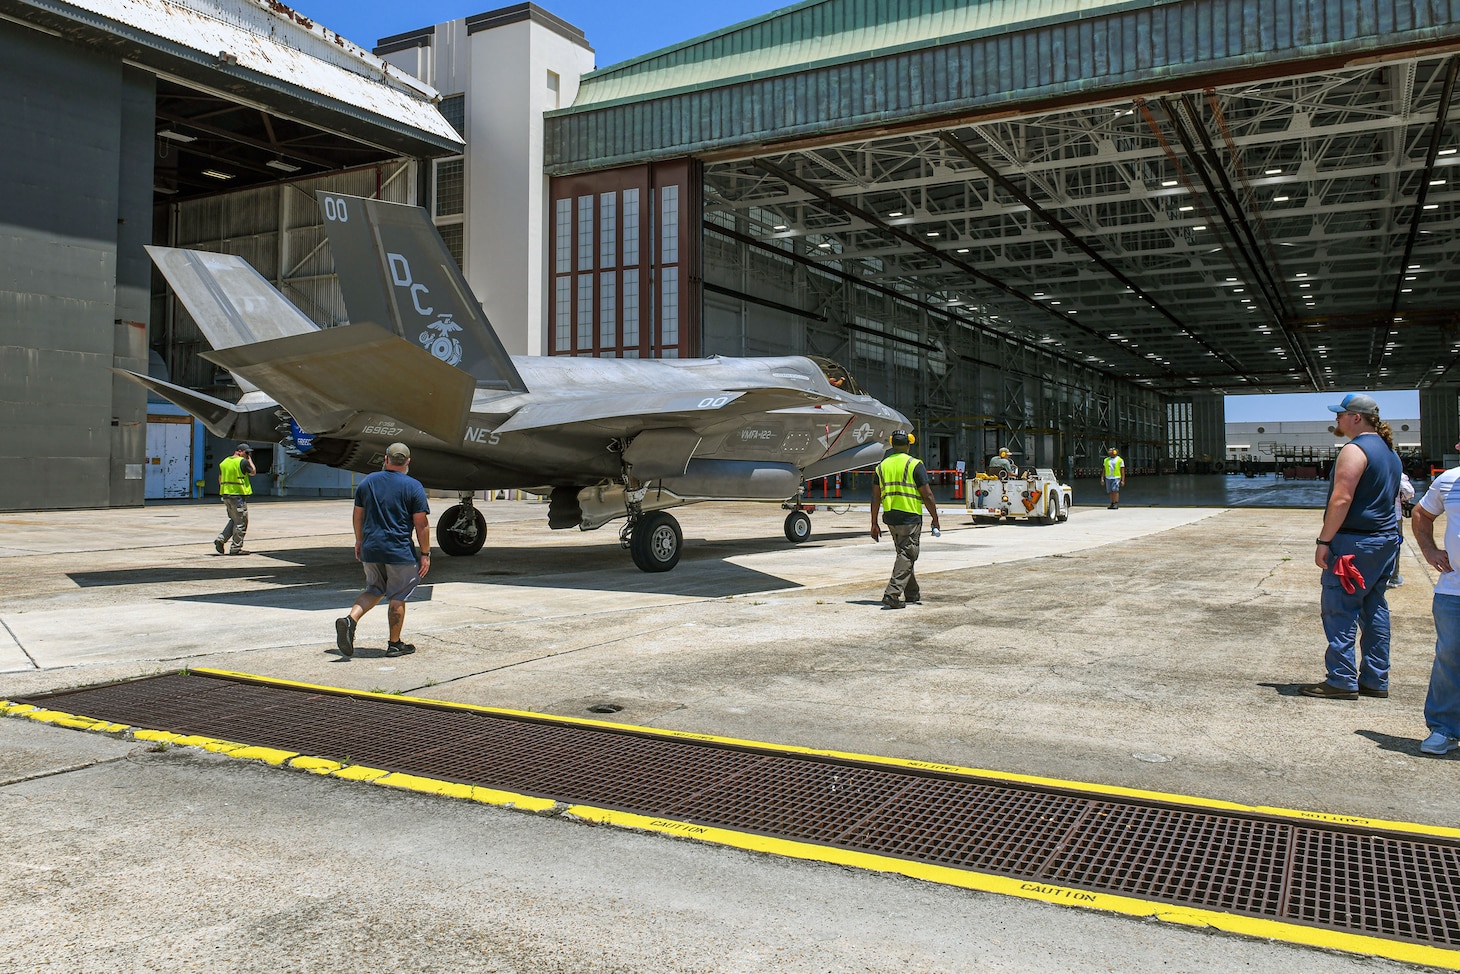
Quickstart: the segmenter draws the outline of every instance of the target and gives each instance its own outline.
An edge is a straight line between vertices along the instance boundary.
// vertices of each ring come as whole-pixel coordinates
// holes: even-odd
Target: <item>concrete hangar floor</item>
[[[686,558],[675,572],[651,576],[631,570],[609,533],[547,533],[537,503],[494,502],[487,550],[474,559],[441,559],[406,618],[415,656],[383,658],[384,618],[367,617],[354,661],[332,652],[332,623],[360,584],[349,551],[348,500],[258,503],[245,558],[212,554],[217,504],[0,517],[0,699],[123,679],[212,668],[301,684],[405,696],[542,714],[548,724],[593,719],[666,731],[715,747],[723,737],[885,759],[896,769],[980,768],[1011,779],[1090,783],[1099,797],[1198,796],[1197,809],[1299,810],[1363,839],[1373,824],[1416,823],[1409,836],[1455,846],[1460,762],[1420,757],[1421,711],[1433,638],[1426,571],[1411,544],[1404,552],[1405,587],[1394,591],[1395,663],[1391,698],[1342,703],[1296,698],[1291,686],[1322,677],[1312,510],[1080,506],[1067,524],[974,526],[952,511],[918,563],[926,602],[892,613],[876,604],[892,554],[866,537],[866,507],[817,515],[814,541],[788,546],[772,509],[726,505],[685,508]],[[1148,911],[1070,908],[1086,902],[1055,885],[956,885],[918,880],[916,870],[748,851],[663,821],[590,829],[592,817],[516,798],[518,809],[369,784],[347,755],[322,763],[227,747],[241,761],[165,735],[85,733],[39,720],[0,720],[0,896],[27,906],[0,928],[0,968],[90,970],[407,970],[693,971],[1038,971],[1399,970],[1404,960],[1455,966],[1454,952],[1297,923],[1220,936],[1192,925],[1242,930],[1166,906]],[[317,727],[321,750],[343,725]]]

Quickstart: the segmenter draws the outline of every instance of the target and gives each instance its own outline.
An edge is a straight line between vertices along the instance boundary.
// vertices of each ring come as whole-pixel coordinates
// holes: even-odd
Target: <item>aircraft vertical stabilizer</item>
[[[426,351],[438,359],[473,376],[478,387],[513,392],[526,392],[524,383],[424,208],[322,192],[317,194],[324,216],[340,285],[352,324],[371,324],[385,328]]]

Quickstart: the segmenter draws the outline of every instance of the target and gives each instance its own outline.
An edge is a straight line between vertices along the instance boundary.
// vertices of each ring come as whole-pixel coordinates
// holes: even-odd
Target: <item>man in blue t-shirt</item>
[[[389,639],[386,656],[398,656],[413,653],[416,647],[401,640],[406,600],[427,572],[430,564],[429,507],[424,487],[408,474],[411,453],[405,444],[395,443],[388,446],[383,470],[367,475],[357,487],[353,517],[356,559],[365,567],[366,587],[346,616],[336,620],[337,647],[345,657],[353,657],[356,626],[360,618],[383,598],[388,600]],[[419,561],[411,542],[412,532],[420,548]]]

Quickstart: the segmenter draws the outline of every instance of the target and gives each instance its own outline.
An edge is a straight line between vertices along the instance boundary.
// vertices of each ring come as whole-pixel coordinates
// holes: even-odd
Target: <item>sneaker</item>
[[[225,550],[223,539],[216,539],[213,543],[216,551],[220,555],[224,554]]]
[[[1113,510],[1116,509],[1116,505],[1112,503],[1110,504],[1109,504],[1107,509]]]
[[[402,641],[393,641],[388,643],[385,656],[399,656],[412,654],[416,651],[416,647],[412,644],[406,643]]]
[[[886,608],[893,609],[900,609],[904,608],[906,604],[903,600],[894,598],[890,596],[884,596],[881,601]]]
[[[1443,755],[1460,747],[1460,739],[1449,736],[1441,731],[1434,731],[1421,743],[1420,748],[1423,753],[1434,755]]]
[[[241,548],[239,549],[234,549],[229,551],[229,554],[234,556],[247,555],[251,554],[251,552]]]
[[[337,638],[337,648],[346,657],[352,657],[354,652],[354,641],[356,626],[356,622],[353,618],[346,616],[337,619],[335,623]]]
[[[1324,682],[1319,684],[1301,685],[1298,690],[1301,695],[1326,699],[1341,700],[1358,700],[1358,691],[1339,688]]]
[[[1404,581],[1401,575],[1394,575],[1389,582],[1388,587],[1395,588],[1403,586]]]

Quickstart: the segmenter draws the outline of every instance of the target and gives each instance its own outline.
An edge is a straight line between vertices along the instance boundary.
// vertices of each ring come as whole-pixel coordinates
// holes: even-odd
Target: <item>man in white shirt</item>
[[[1443,755],[1460,747],[1460,573],[1452,568],[1449,551],[1460,552],[1460,466],[1446,471],[1433,480],[1428,490],[1412,511],[1413,534],[1426,561],[1440,573],[1434,592],[1432,611],[1437,634],[1435,654],[1425,706],[1425,721],[1431,733],[1421,744],[1421,752],[1433,755]],[[1447,514],[1443,549],[1435,546],[1434,521],[1440,514]]]

